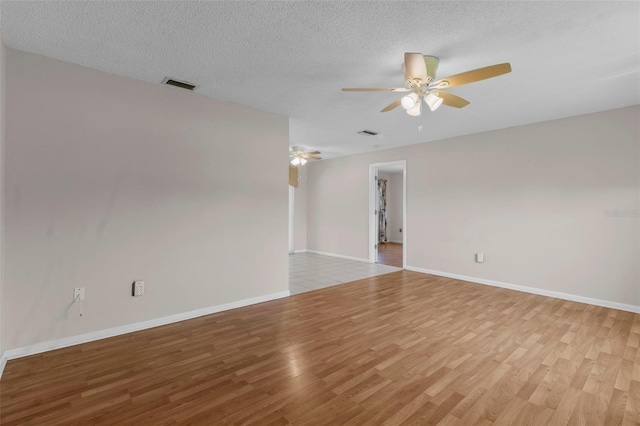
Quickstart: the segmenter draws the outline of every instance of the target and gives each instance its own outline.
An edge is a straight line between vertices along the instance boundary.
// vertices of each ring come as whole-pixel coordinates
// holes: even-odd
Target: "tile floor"
[[[400,268],[379,264],[375,264],[309,253],[298,253],[289,255],[289,287],[292,295],[345,283],[401,270]]]

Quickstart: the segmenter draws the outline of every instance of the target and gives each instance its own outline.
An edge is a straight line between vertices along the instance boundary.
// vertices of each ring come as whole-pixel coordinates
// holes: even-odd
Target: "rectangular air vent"
[[[379,134],[379,133],[374,131],[368,130],[363,130],[358,132],[358,133],[361,134],[368,136],[375,136]]]
[[[169,77],[167,77],[161,82],[164,84],[173,86],[193,91],[195,88],[197,86],[189,82],[177,80]]]

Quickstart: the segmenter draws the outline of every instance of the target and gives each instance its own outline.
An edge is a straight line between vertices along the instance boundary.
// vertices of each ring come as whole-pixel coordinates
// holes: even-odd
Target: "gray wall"
[[[5,322],[3,318],[4,313],[2,309],[2,305],[4,300],[3,292],[4,282],[4,199],[4,184],[5,186],[4,171],[5,131],[6,130],[5,119],[5,114],[6,72],[6,48],[0,33],[0,356],[4,350],[4,332]]]
[[[387,212],[387,238],[389,242],[393,242],[402,243],[402,233],[398,230],[402,228],[403,212],[403,198],[402,185],[403,177],[402,173],[393,172],[389,173],[385,172],[379,172],[378,174],[379,178],[386,179],[387,183],[386,193],[387,195],[387,204],[386,208]]]
[[[206,98],[176,88],[141,82],[15,50],[7,49],[7,100],[5,258],[6,262],[4,289],[5,350],[288,290],[287,223],[287,184],[288,118]],[[73,287],[87,287],[83,318],[78,317],[78,305],[72,305]],[[130,296],[130,284],[138,278],[146,281],[146,294],[136,299]]]
[[[306,188],[307,184],[306,171],[306,165],[299,168],[299,179],[298,186],[294,190],[295,194],[294,217],[294,250],[306,250],[307,246],[307,205]]]
[[[391,209],[390,236],[390,241],[399,243],[403,243],[403,235],[400,230],[403,226],[403,173],[394,173],[390,175],[390,196],[392,211]]]
[[[614,302],[640,306],[639,221],[638,216],[612,217],[606,215],[607,210],[631,210],[639,208],[640,180],[638,162],[640,151],[639,106],[620,109],[455,138],[401,148],[327,160],[310,164],[307,170],[308,249],[362,258],[368,258],[368,165],[374,163],[407,159],[407,266],[531,287]],[[485,252],[485,264],[474,263],[475,252]]]

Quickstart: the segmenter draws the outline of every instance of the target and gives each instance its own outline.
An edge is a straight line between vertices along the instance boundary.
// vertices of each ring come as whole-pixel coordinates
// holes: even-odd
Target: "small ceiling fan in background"
[[[498,64],[473,70],[436,80],[436,73],[439,62],[439,58],[432,56],[407,52],[404,56],[403,68],[406,88],[343,88],[342,91],[401,92],[411,92],[382,109],[381,112],[387,112],[401,105],[406,109],[408,115],[420,116],[422,100],[426,103],[432,112],[444,104],[452,107],[461,108],[469,104],[467,100],[442,90],[491,78],[511,72],[511,67],[509,63]]]
[[[320,151],[307,151],[302,147],[296,146],[292,146],[289,153],[290,163],[295,166],[304,165],[309,160],[319,160],[323,157],[319,157]]]

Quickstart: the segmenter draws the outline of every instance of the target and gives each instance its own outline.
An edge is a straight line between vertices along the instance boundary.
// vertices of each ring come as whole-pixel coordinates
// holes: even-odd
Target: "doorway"
[[[371,164],[369,168],[369,262],[405,268],[406,262],[406,160]]]

